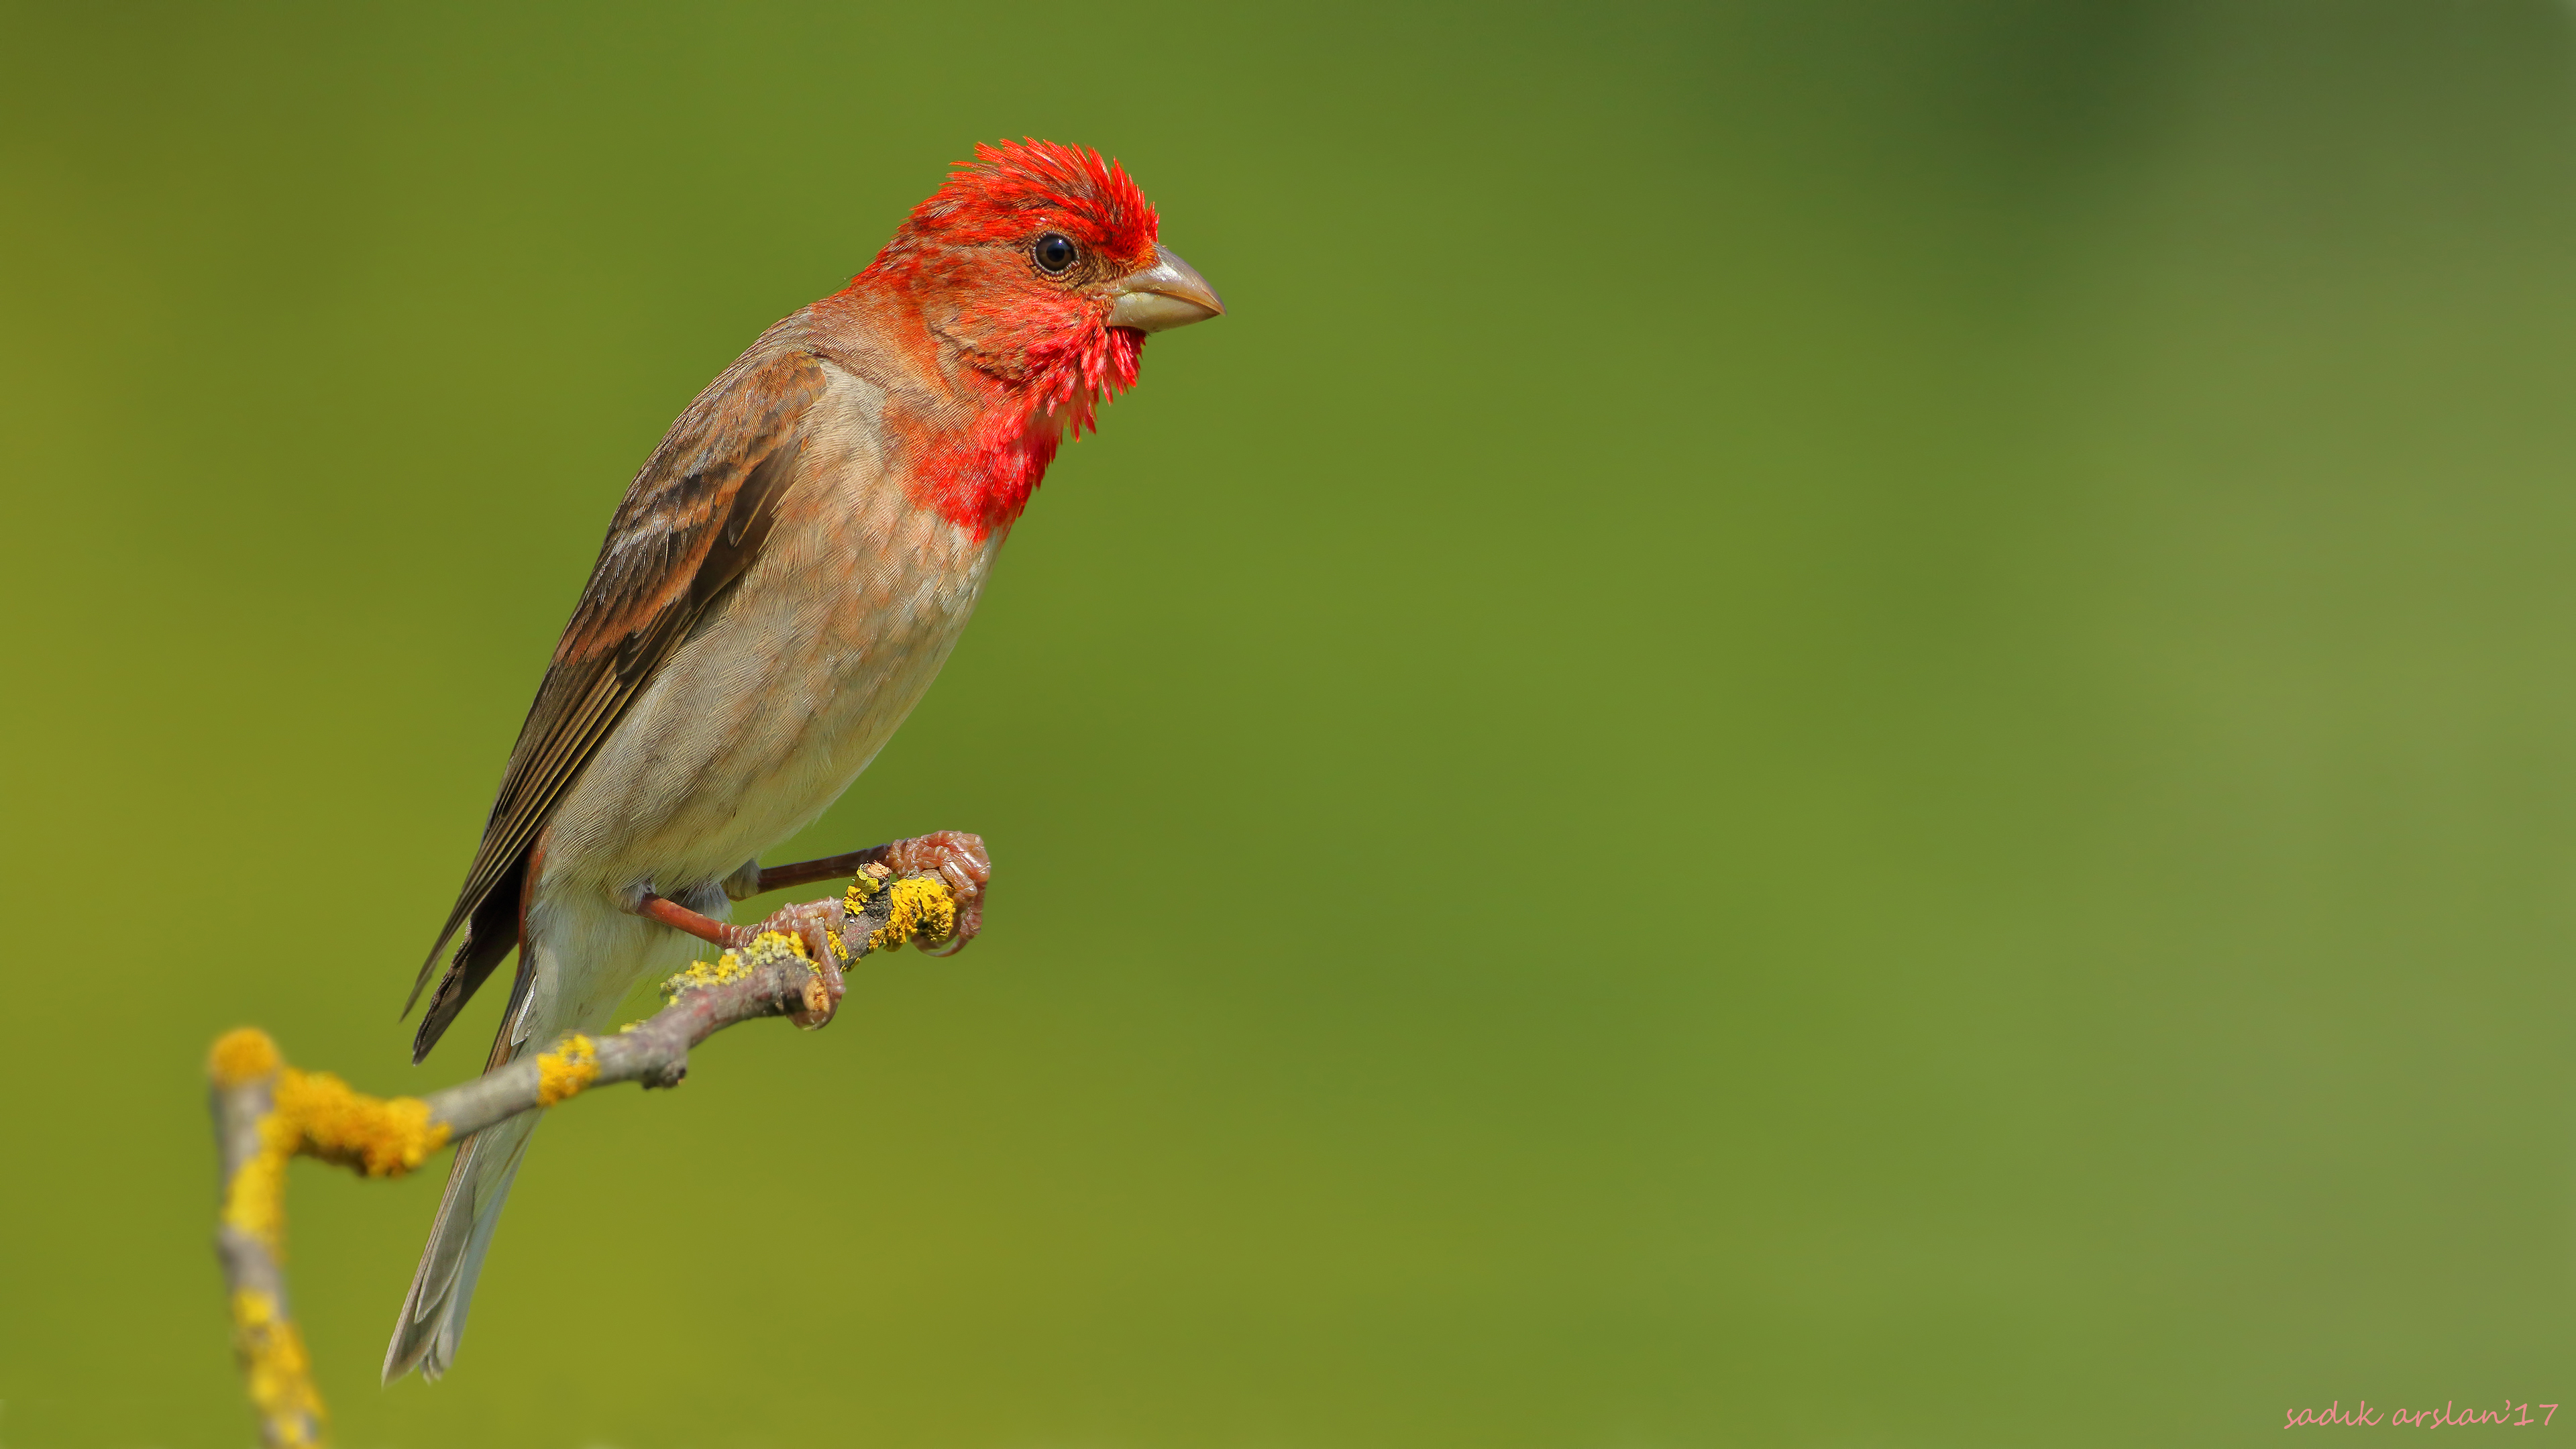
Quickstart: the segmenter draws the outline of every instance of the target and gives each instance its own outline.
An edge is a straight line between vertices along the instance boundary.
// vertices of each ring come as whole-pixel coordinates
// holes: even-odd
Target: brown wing
[[[448,939],[469,928],[415,1041],[418,1062],[502,957],[518,942],[521,892],[529,851],[554,807],[665,659],[757,555],[796,466],[807,412],[826,384],[822,370],[809,354],[796,352],[738,364],[690,405],[634,481],[611,523],[602,551],[521,730],[465,884],[405,1003],[408,1015]]]

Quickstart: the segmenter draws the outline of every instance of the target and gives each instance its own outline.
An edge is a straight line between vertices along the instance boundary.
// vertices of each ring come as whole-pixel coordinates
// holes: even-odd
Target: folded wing
[[[417,1003],[443,948],[464,927],[464,935],[420,1026],[412,1056],[420,1062],[496,965],[518,944],[520,904],[529,853],[551,812],[662,664],[757,557],[797,466],[809,411],[826,384],[822,369],[810,355],[797,351],[736,364],[689,407],[629,488],[516,742],[464,887],[421,969],[404,1012]]]

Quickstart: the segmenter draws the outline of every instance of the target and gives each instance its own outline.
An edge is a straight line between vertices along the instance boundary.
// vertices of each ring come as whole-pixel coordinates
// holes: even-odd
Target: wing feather
[[[778,499],[794,479],[808,413],[826,385],[823,369],[800,350],[737,363],[690,406],[637,476],[614,516],[597,561],[522,727],[465,883],[406,1000],[405,1015],[417,1003],[443,948],[470,920],[477,929],[502,913],[482,909],[504,888],[516,895],[529,850],[555,807],[661,665],[756,557],[776,517]],[[468,969],[471,956],[486,975],[505,947],[467,937],[421,1028],[414,1060],[424,1055],[481,980]]]

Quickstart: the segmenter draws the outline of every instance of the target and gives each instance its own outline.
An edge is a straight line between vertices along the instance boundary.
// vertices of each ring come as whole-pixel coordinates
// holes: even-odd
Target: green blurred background
[[[492,1000],[420,1071],[393,1012],[464,866],[510,739],[623,485],[681,405],[768,321],[841,283],[976,139],[1036,133],[1122,156],[1234,314],[1152,345],[1142,385],[1055,466],[946,677],[871,775],[782,859],[945,826],[984,831],[1002,866],[986,938],[959,960],[872,962],[830,1032],[750,1027],[705,1047],[685,1091],[608,1093],[556,1114],[519,1184],[454,1377],[378,1390],[374,1371],[439,1186],[295,1171],[291,1268],[346,1446],[1506,1446],[2254,1443],[2300,1405],[2576,1400],[2576,492],[2576,24],[2548,3],[2017,4],[1608,7],[149,6],[0,4],[0,594],[11,620],[0,849],[19,944],[0,1018],[0,1436],[9,1449],[246,1444],[214,1262],[203,1048],[245,1021],[374,1091],[443,1086],[478,1061]]]

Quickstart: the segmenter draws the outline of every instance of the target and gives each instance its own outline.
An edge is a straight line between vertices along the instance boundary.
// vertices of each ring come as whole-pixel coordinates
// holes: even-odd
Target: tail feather
[[[520,964],[485,1070],[495,1069],[567,1030],[597,1030],[632,984],[694,954],[695,941],[626,912],[610,899],[574,893],[548,901],[531,889],[515,935],[522,944]],[[459,1145],[431,1232],[399,1316],[382,1371],[388,1383],[415,1368],[434,1380],[453,1364],[479,1272],[484,1264],[502,1208],[541,1111],[529,1111],[485,1129]],[[731,906],[720,885],[712,881],[679,893],[681,904],[724,918]],[[569,954],[546,948],[550,940],[569,944]]]
[[[388,1384],[415,1368],[434,1381],[453,1364],[476,1282],[506,1199],[540,1113],[530,1111],[487,1129],[459,1148],[423,1256],[405,1298],[385,1360],[382,1379]]]

